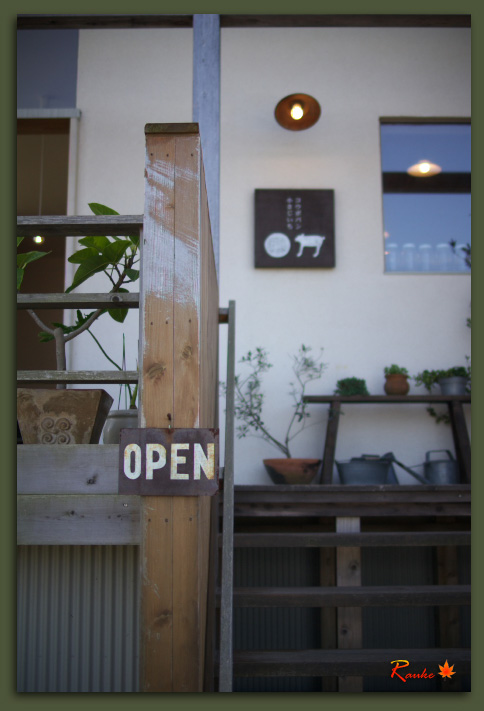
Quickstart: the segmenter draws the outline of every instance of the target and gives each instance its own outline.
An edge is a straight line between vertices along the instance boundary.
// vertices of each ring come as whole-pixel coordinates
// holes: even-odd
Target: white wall
[[[466,275],[384,275],[379,120],[381,116],[470,116],[470,30],[432,29],[226,29],[222,30],[221,307],[234,298],[237,303],[237,356],[258,345],[269,349],[274,367],[266,379],[267,423],[281,436],[291,411],[287,392],[291,378],[289,357],[301,343],[323,349],[328,367],[321,382],[313,384],[311,392],[331,394],[339,377],[365,377],[371,394],[383,393],[383,366],[396,362],[414,374],[422,369],[463,364],[470,351],[470,332],[466,325],[470,302],[470,278]],[[143,212],[144,126],[148,122],[191,122],[192,30],[81,30],[80,34],[78,104],[81,108],[77,214],[86,214],[89,201],[104,202],[124,214]],[[329,270],[255,270],[253,264],[254,224],[253,204],[255,188],[330,188],[335,190],[336,268]],[[420,463],[428,449],[453,448],[449,427],[434,424],[423,406],[344,408],[337,450],[337,459],[393,450],[406,464]],[[322,118],[312,129],[300,132],[285,131],[274,120],[274,107],[281,98],[296,91],[314,95],[322,105]],[[236,442],[237,483],[269,484],[261,459],[278,455],[277,451],[253,438]],[[324,444],[325,406],[313,406],[314,420],[321,422],[295,441],[293,456],[320,456]],[[89,336],[82,336],[74,344],[71,368],[110,367],[89,344]],[[120,332],[105,319],[95,331],[111,346],[110,354],[120,353]],[[127,326],[134,355],[138,336],[134,313]],[[221,378],[225,362],[225,326],[221,327]]]
[[[470,278],[465,275],[384,275],[379,117],[470,116],[470,32],[466,30],[415,29],[317,29],[229,29],[222,32],[221,301],[237,300],[237,357],[259,345],[269,350],[274,367],[266,376],[266,423],[282,436],[291,411],[286,393],[291,376],[289,355],[302,343],[323,349],[328,368],[321,382],[312,384],[311,393],[331,394],[339,377],[365,377],[371,394],[383,394],[383,367],[397,362],[414,374],[426,368],[465,364],[465,355],[470,353],[470,331],[466,327],[470,301]],[[335,190],[336,268],[328,270],[256,270],[253,265],[254,223],[254,190],[258,188],[330,188]],[[426,450],[453,447],[449,426],[435,424],[422,406],[343,407],[336,459],[392,451],[407,464],[422,463]],[[274,108],[281,98],[295,92],[309,93],[320,101],[323,116],[313,128],[300,132],[285,131],[274,120]],[[269,482],[260,460],[279,455],[276,450],[254,438],[236,442],[237,482],[258,484]],[[307,431],[294,442],[293,456],[320,456],[324,445],[324,424]],[[311,406],[315,421],[326,421],[326,406]]]
[[[192,31],[188,29],[155,29],[111,30],[80,30],[79,35],[79,48],[77,104],[82,113],[79,123],[79,151],[76,214],[91,214],[87,203],[94,202],[105,204],[123,214],[143,214],[144,208],[145,124],[149,123],[190,122],[192,118]],[[138,337],[138,314],[137,310],[129,312],[124,329],[107,316],[99,320],[92,329],[112,358],[119,363],[122,355],[122,331],[127,335],[128,369],[136,369]],[[74,369],[112,369],[112,365],[102,356],[89,334],[83,334],[72,342],[70,367]],[[109,290],[109,283],[101,276],[81,286],[80,291]],[[117,399],[120,388],[107,386],[107,390]],[[72,278],[74,266],[68,264],[67,281]],[[138,282],[129,289],[139,291]]]

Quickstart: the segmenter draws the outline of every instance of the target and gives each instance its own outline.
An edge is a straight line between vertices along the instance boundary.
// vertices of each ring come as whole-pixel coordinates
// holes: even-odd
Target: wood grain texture
[[[18,497],[17,510],[17,545],[137,545],[140,541],[139,497],[111,495],[87,496],[64,496],[24,495]]]
[[[362,611],[360,607],[339,607],[337,616],[338,620],[338,649],[362,649]],[[338,547],[336,551],[336,580],[337,586],[361,586],[361,549],[357,547]],[[345,676],[339,676],[338,685],[339,692],[363,692],[363,680],[361,676]],[[336,519],[336,533],[359,533],[361,527],[359,517],[342,517]]]
[[[116,494],[118,490],[118,468],[119,454],[117,445],[87,445],[17,445],[17,494]]]
[[[105,215],[99,216],[87,215],[85,216],[18,216],[17,221],[17,236],[32,237],[40,233],[47,237],[84,236],[95,236],[100,234],[108,236],[115,236],[138,235],[143,223],[143,215],[122,216],[118,215]]]
[[[140,368],[141,372],[141,427],[217,427],[214,415],[200,417],[208,401],[213,402],[217,392],[217,379],[202,383],[202,373],[206,370],[216,374],[216,366],[203,362],[218,349],[218,291],[215,284],[215,297],[209,302],[201,284],[206,278],[205,239],[202,228],[201,173],[200,136],[191,125],[148,125],[146,129],[146,167],[145,216],[142,239]],[[143,573],[141,599],[141,688],[145,691],[197,692],[203,690],[210,523],[210,500],[206,497],[173,497],[162,502],[156,496],[142,502],[142,561]],[[216,343],[210,350],[203,344],[207,320],[216,326],[212,335]],[[160,526],[152,522],[165,516],[167,525],[162,536]],[[171,622],[161,627],[157,621],[162,614]],[[166,514],[167,500],[171,505],[170,515]]]
[[[358,606],[371,607],[390,606],[394,607],[423,606],[470,605],[471,597],[471,585],[443,584],[423,586],[412,585],[406,586],[370,586],[364,587],[350,586],[310,587],[290,587],[286,588],[268,587],[259,588],[245,587],[234,589],[234,607],[322,607],[322,610],[336,606],[341,607],[351,607]],[[335,649],[334,642],[321,648]]]

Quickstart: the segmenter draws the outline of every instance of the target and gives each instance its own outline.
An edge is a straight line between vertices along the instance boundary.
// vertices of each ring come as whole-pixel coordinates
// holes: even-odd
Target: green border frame
[[[2,101],[0,112],[2,232],[6,233],[8,259],[1,259],[2,276],[1,281],[2,326],[12,338],[14,334],[14,304],[15,292],[13,274],[13,242],[8,235],[14,224],[15,206],[14,169],[15,103],[15,35],[17,14],[38,13],[66,14],[89,13],[196,13],[204,7],[211,13],[277,14],[281,13],[358,14],[382,14],[443,13],[472,15],[473,100],[474,127],[473,156],[479,160],[482,155],[482,140],[480,135],[481,101],[477,88],[478,72],[475,67],[480,67],[483,5],[475,0],[409,0],[392,3],[385,1],[337,0],[330,1],[300,0],[296,5],[285,0],[251,0],[234,6],[225,1],[214,0],[208,3],[167,0],[139,0],[135,5],[124,0],[98,0],[77,5],[58,0],[45,0],[41,5],[35,0],[20,2],[4,0],[0,10],[0,30],[2,34],[0,62]],[[148,695],[132,697],[121,694],[90,694],[86,697],[61,694],[17,694],[15,690],[15,561],[13,545],[15,541],[15,481],[11,474],[15,466],[14,428],[10,414],[15,402],[15,386],[13,380],[15,347],[4,346],[0,354],[4,387],[0,411],[2,455],[2,485],[0,528],[3,570],[0,593],[2,630],[0,665],[0,698],[4,708],[22,709],[36,706],[49,708],[69,705],[90,709],[107,705],[119,708],[155,706],[211,708],[228,703],[231,708],[244,708],[247,704],[266,709],[272,706],[278,709],[292,706],[296,699],[285,694],[254,694],[248,698],[243,694],[233,694],[229,697],[212,694],[194,697],[190,694]],[[436,705],[445,706],[462,704],[471,709],[484,699],[478,673],[481,650],[482,613],[479,604],[479,596],[475,595],[473,618],[474,689],[471,693],[454,695],[417,694],[410,697],[384,693],[360,696],[305,694],[300,702],[306,708],[320,708],[324,705],[344,709],[357,704],[363,709],[386,708],[390,702],[392,707],[406,709],[411,702],[416,711]],[[475,439],[473,450],[473,484],[474,514],[482,500],[479,465],[482,460],[482,445]],[[481,423],[481,376],[474,366],[473,381],[474,404],[472,412],[475,430]],[[473,588],[479,592],[482,582],[478,546],[473,547]],[[473,316],[473,359],[475,364],[481,352],[481,337],[478,318]],[[480,269],[482,248],[476,238],[473,245],[474,269]],[[473,179],[475,192],[479,195],[480,177],[479,163],[475,164]],[[480,299],[480,280],[474,280],[472,291],[474,306]],[[476,515],[474,522],[475,540],[479,540],[482,525]],[[481,215],[479,210],[473,214],[473,227],[481,225]]]

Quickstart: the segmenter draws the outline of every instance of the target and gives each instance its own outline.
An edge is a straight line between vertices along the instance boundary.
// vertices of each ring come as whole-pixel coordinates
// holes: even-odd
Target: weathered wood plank
[[[222,14],[220,18],[221,28],[236,27],[262,27],[266,28],[281,27],[470,27],[471,16],[459,14],[332,14],[262,14],[258,15]]]
[[[461,401],[451,401],[448,405],[450,418],[452,429],[457,460],[462,481],[467,484],[471,484],[471,446],[463,409]]]
[[[36,15],[26,14],[17,16],[17,29],[24,29],[104,29],[157,28],[191,28],[193,23],[191,14],[178,14],[174,15],[168,14],[124,14],[94,15],[83,14],[67,15]]]
[[[88,496],[43,496],[39,495],[31,496],[24,495],[18,497],[17,520],[17,545],[136,545],[140,543],[139,497],[111,495]]]
[[[207,304],[201,285],[206,267],[202,258],[201,171],[200,137],[191,126],[148,125],[146,129],[146,194],[141,277],[144,296],[141,303],[142,335],[140,344],[141,406],[142,426],[161,427],[214,427],[218,424],[203,417],[207,392],[201,385],[204,354],[202,347],[208,315],[211,323],[219,324],[218,298]],[[150,497],[149,504],[142,502],[142,525],[141,656],[140,687],[143,691],[194,692],[203,690],[208,559],[210,524],[210,501],[205,497],[173,497],[171,515],[166,517],[160,497]],[[165,516],[171,532],[160,540],[154,520]],[[160,627],[158,621],[163,614],[171,617],[171,626]],[[208,393],[211,403],[217,392],[217,382],[214,378]],[[162,668],[151,662],[152,658],[159,659],[162,654],[166,658]],[[168,585],[171,591],[160,598],[159,591]],[[165,560],[170,569],[166,574],[160,559]]]
[[[443,585],[413,586],[380,586],[358,587],[345,586],[315,587],[295,587],[287,588],[265,587],[261,588],[245,587],[234,589],[234,607],[317,607],[325,608],[342,607],[379,607],[388,606],[397,607],[463,605],[471,605],[471,585]]]
[[[42,370],[25,370],[23,371],[17,371],[17,383],[28,384],[40,383],[44,382],[51,383],[81,384],[98,383],[124,384],[138,382],[138,371],[74,371]]]
[[[360,607],[349,607],[338,607],[337,615],[338,625],[338,649],[362,649],[362,611]],[[361,586],[361,548],[349,546],[350,547],[339,546],[336,550],[336,586]],[[337,517],[336,522],[336,534],[360,534],[360,519],[356,517]],[[363,678],[359,676],[338,676],[338,692],[363,692]]]
[[[471,403],[471,395],[433,395],[423,394],[421,395],[408,395],[404,396],[390,395],[376,395],[362,396],[358,395],[348,396],[320,395],[310,395],[304,396],[304,401],[311,404],[351,403],[358,404],[389,404],[402,403],[406,404],[431,403],[445,403],[452,402]]]
[[[341,410],[341,406],[340,402],[333,402],[330,407],[328,417],[323,457],[321,479],[321,483],[325,485],[330,485],[333,480],[333,475],[338,427]]]
[[[339,516],[410,517],[427,515],[441,517],[450,515],[465,519],[470,517],[471,486],[458,484],[454,486],[390,486],[356,486],[338,485],[316,486],[312,485],[300,486],[235,486],[235,511],[237,516],[255,519],[259,518],[296,517],[300,516],[329,517]]]
[[[135,308],[139,307],[139,293],[72,293],[66,294],[60,293],[38,294],[17,294],[17,308],[21,310],[26,309],[77,308],[91,308],[95,309],[113,306],[127,308]]]
[[[285,27],[445,27],[471,27],[471,18],[470,14],[314,14],[221,14],[219,25],[223,28],[248,28],[262,27],[266,28]],[[188,28],[193,26],[193,16],[189,14],[183,15],[149,15],[41,15],[24,14],[17,17],[17,29],[86,29],[101,28],[105,29],[140,28],[158,28],[162,27],[181,28]]]
[[[235,651],[234,656],[234,675],[239,676],[350,676],[358,674],[365,676],[389,676],[391,672],[391,660],[400,659],[411,660],[412,667],[421,672],[424,668],[436,670],[432,673],[438,674],[438,666],[444,659],[452,660],[461,673],[469,673],[471,669],[471,654],[469,649],[444,648],[428,649],[397,649],[326,650],[253,651]]]
[[[20,237],[33,237],[40,234],[46,237],[85,236],[94,236],[98,235],[115,236],[138,235],[143,225],[143,215],[130,215],[126,216],[116,215],[54,216],[36,216],[17,216],[17,230],[16,235]]]
[[[470,531],[438,531],[406,532],[384,532],[344,533],[300,533],[296,532],[286,533],[263,532],[257,533],[234,533],[234,547],[302,547],[352,547],[356,546],[363,547],[423,546],[459,545],[470,545],[471,539]]]
[[[17,494],[66,494],[117,494],[118,486],[119,445],[17,445]]]
[[[140,277],[141,291],[140,316],[141,320],[140,339],[140,415],[142,427],[171,427],[174,422],[174,388],[173,365],[174,329],[173,306],[174,266],[174,219],[175,137],[147,136],[146,145],[145,189],[145,214],[142,240]],[[174,499],[170,497],[149,497],[141,501],[142,540],[141,545],[140,689],[143,692],[173,692],[173,643],[174,627],[173,610],[174,600],[173,591]]]

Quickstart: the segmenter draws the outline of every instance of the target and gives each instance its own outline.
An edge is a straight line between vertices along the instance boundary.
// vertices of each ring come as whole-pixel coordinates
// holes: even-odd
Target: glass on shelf
[[[416,271],[416,248],[414,243],[409,243],[404,244],[402,248],[401,259],[401,264],[400,271]]]
[[[430,272],[432,269],[433,254],[433,250],[432,245],[427,243],[419,244],[418,251],[418,270],[424,272]]]
[[[386,271],[397,271],[398,267],[398,245],[395,243],[389,243],[386,245],[385,256],[385,267]]]
[[[448,242],[444,242],[437,244],[436,249],[435,271],[442,272],[448,272],[453,271],[452,266],[453,268],[454,257],[451,246]]]

